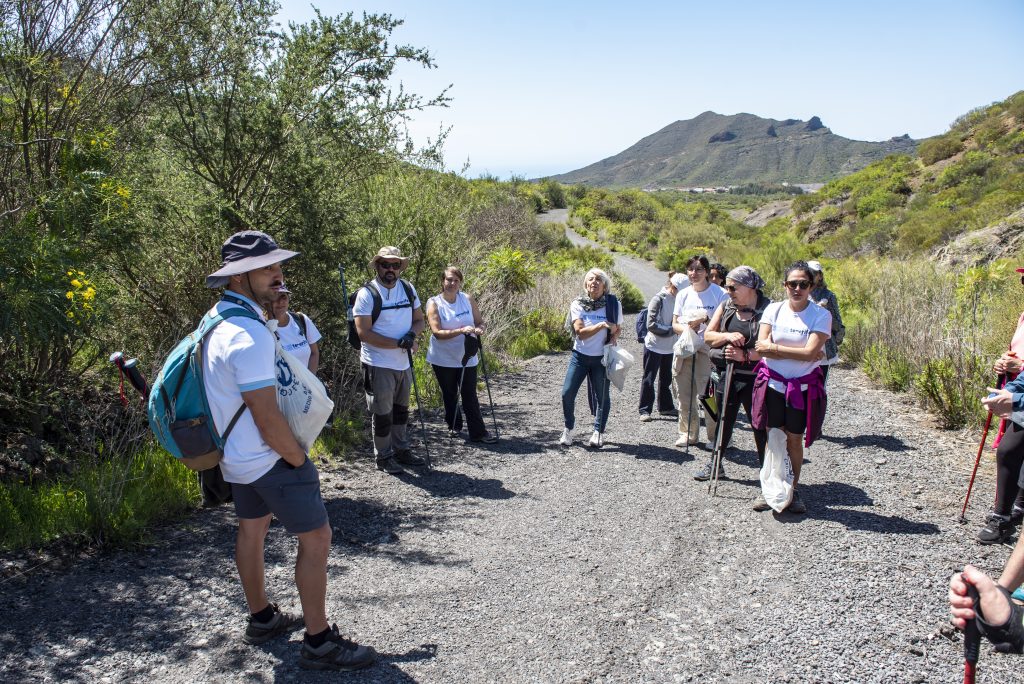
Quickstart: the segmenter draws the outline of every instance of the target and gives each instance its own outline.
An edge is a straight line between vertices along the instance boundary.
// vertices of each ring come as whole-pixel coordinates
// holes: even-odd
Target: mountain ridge
[[[918,143],[907,135],[897,136],[881,142],[859,141],[836,135],[815,115],[806,121],[798,119],[769,119],[746,113],[724,115],[708,110],[691,119],[678,120],[643,138],[621,152],[576,170],[549,177],[559,182],[612,188],[729,185],[759,182],[813,183],[827,181],[863,168],[872,162],[894,153],[913,153]]]

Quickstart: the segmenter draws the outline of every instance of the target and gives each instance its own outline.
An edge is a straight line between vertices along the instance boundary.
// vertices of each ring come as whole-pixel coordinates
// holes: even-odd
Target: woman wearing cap
[[[825,359],[821,365],[823,376],[826,380],[831,365],[838,361],[838,347],[842,342],[845,334],[845,330],[840,313],[838,302],[834,293],[826,286],[822,266],[820,262],[812,260],[807,262],[812,271],[814,278],[813,289],[810,296],[812,301],[827,309],[832,316],[832,323],[831,336],[824,347]]]
[[[678,336],[672,328],[672,319],[676,295],[690,284],[685,275],[671,271],[666,285],[662,289],[649,303],[647,309],[647,334],[644,339],[643,374],[639,406],[640,420],[645,422],[650,421],[655,399],[655,383],[660,378],[657,387],[657,396],[660,415],[678,416],[673,402],[671,386],[672,376],[673,346]]]
[[[432,366],[440,388],[445,409],[445,419],[451,436],[456,436],[462,430],[463,414],[457,411],[460,395],[471,441],[493,443],[498,440],[487,432],[480,410],[476,389],[479,344],[475,341],[483,332],[483,324],[476,302],[462,291],[463,275],[460,269],[449,265],[442,274],[442,292],[428,300],[426,310],[427,320],[432,333],[429,343],[426,359]]]
[[[1002,543],[1008,540],[1024,518],[1024,486],[1019,486],[1018,481],[1024,473],[1024,427],[1004,417],[1000,423],[998,435],[994,445],[996,449],[996,494],[993,508],[986,517],[986,523],[977,535],[978,541],[984,544]],[[993,364],[993,370],[1006,385],[1020,377],[1024,356],[1024,314],[1022,312],[1008,350]],[[1024,268],[1019,268],[1015,270],[1019,274],[1024,273]],[[1024,274],[1019,280],[1024,286]]]
[[[603,270],[595,268],[587,272],[584,278],[585,293],[571,303],[569,313],[573,336],[573,348],[561,394],[564,422],[564,429],[559,441],[562,446],[571,445],[575,420],[574,412],[577,394],[584,380],[588,379],[597,396],[597,408],[594,423],[594,430],[589,441],[590,447],[599,448],[603,445],[603,437],[610,409],[610,385],[603,362],[605,346],[617,342],[622,314],[621,306],[615,296],[610,294],[611,280]]]
[[[300,312],[290,313],[289,308],[291,291],[286,287],[282,286],[278,289],[279,295],[278,299],[274,302],[272,314],[278,323],[277,334],[283,349],[297,358],[300,362],[305,363],[311,372],[317,373],[320,353],[319,345],[322,335],[309,317]]]
[[[794,475],[792,500],[787,510],[793,513],[806,513],[806,507],[797,488],[803,460],[803,448],[810,445],[820,434],[826,403],[822,373],[819,368],[825,343],[831,335],[831,314],[810,300],[813,274],[806,262],[798,261],[786,268],[784,282],[787,299],[767,306],[762,316],[755,350],[762,358],[754,381],[752,426],[759,429],[782,428],[786,435],[786,444]],[[762,496],[755,504],[755,510],[768,510]]]
[[[753,384],[756,366],[761,357],[754,348],[758,337],[760,321],[771,300],[763,294],[764,282],[754,269],[748,266],[740,266],[726,274],[725,287],[729,297],[714,313],[705,332],[705,341],[711,349],[710,356],[721,379],[716,384],[716,404],[720,411],[717,429],[722,431],[721,443],[724,447],[730,443],[740,405],[744,407],[748,415],[752,415]],[[753,430],[759,465],[763,464],[767,430],[763,428]],[[723,410],[724,382],[727,362],[734,364],[732,381],[729,390],[728,401]],[[713,463],[710,459],[704,469],[695,475],[696,480],[709,480],[712,476]],[[724,466],[719,462],[719,478],[724,477]]]

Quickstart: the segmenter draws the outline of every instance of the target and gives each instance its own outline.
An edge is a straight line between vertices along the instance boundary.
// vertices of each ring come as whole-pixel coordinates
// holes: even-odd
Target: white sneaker
[[[590,447],[598,448],[602,447],[603,443],[603,436],[601,432],[595,430],[592,434],[589,443]]]
[[[644,414],[640,414],[640,418],[639,418],[641,422],[651,422],[653,419],[651,414],[647,413],[642,413]]]
[[[685,447],[687,444],[687,437],[682,435],[675,441],[674,446],[679,447]]]
[[[561,436],[559,440],[559,444],[563,446],[567,446],[571,445],[572,441],[572,429],[568,428],[564,428]]]

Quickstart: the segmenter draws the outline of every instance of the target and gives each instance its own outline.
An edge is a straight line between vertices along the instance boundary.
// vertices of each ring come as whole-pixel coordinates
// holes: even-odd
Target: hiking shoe
[[[572,444],[572,428],[564,428],[558,443],[563,446],[568,446]]]
[[[759,495],[754,502],[752,507],[754,511],[763,512],[771,509],[771,507],[766,501],[763,495]]]
[[[709,461],[704,467],[693,476],[696,481],[707,481],[712,479],[713,469],[713,461]],[[718,470],[718,479],[725,479],[725,473],[724,468],[720,463]]]
[[[789,505],[785,510],[794,514],[805,514],[807,510],[806,504],[803,501],[798,491],[794,491],[792,499]]]
[[[493,444],[498,442],[498,438],[488,433],[484,433],[482,436],[474,437],[469,441],[488,444]]]
[[[425,460],[415,455],[408,449],[403,449],[395,452],[394,459],[399,464],[411,466],[421,466],[426,464]]]
[[[641,413],[638,419],[642,422],[650,422],[654,419],[653,418],[650,413]]]
[[[1023,521],[1024,523],[1024,508],[1014,505],[1011,510],[1010,519],[1010,523],[1015,526],[1020,526]]]
[[[688,443],[691,446],[700,446],[700,442],[698,439],[690,440],[688,442],[688,437],[685,435],[680,435],[678,439],[675,441],[674,446],[679,447],[686,447]]]
[[[377,469],[390,474],[402,474],[404,471],[393,456],[388,456],[390,457],[376,459],[376,465]]]
[[[589,446],[593,448],[601,448],[603,445],[603,436],[601,432],[595,430],[592,434],[589,442]]]
[[[990,513],[987,519],[986,524],[977,534],[978,541],[983,544],[1000,544],[1008,541],[1013,531],[1014,527],[1009,518],[994,513]]]
[[[1018,602],[1024,602],[1024,585],[1020,586],[1012,593],[1010,598]]]
[[[362,646],[340,635],[336,623],[331,629],[324,644],[318,648],[313,648],[304,638],[300,651],[299,666],[305,669],[346,671],[356,670],[367,667],[375,661],[377,654],[373,648],[366,646]]]
[[[448,437],[453,438],[458,437],[460,433],[460,432],[453,429],[449,429],[448,432]]]
[[[666,417],[678,418],[679,414],[677,409],[671,409],[664,411],[659,411],[659,415]]]
[[[303,624],[303,615],[279,610],[277,604],[270,604],[274,611],[272,618],[265,622],[257,622],[250,614],[246,629],[242,639],[246,643],[252,645],[260,645],[284,633],[292,631]]]

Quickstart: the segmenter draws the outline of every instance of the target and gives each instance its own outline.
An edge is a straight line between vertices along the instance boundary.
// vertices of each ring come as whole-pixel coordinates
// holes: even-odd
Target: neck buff
[[[584,311],[594,311],[606,306],[607,296],[608,295],[604,294],[595,300],[586,295],[579,296],[576,300],[582,307]]]

